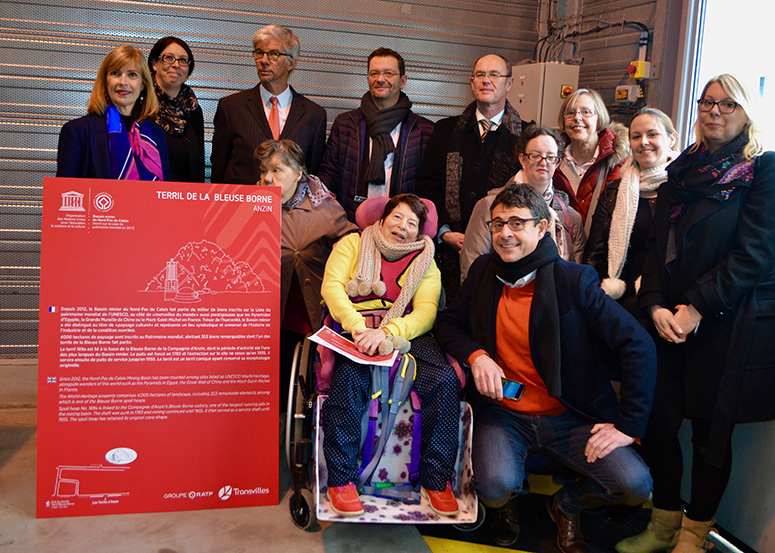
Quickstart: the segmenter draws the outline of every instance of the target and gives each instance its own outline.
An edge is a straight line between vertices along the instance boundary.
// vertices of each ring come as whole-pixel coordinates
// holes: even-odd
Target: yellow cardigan
[[[381,299],[353,304],[345,290],[345,284],[355,277],[359,254],[360,234],[354,233],[343,237],[334,247],[327,261],[321,291],[322,296],[332,316],[345,330],[351,334],[358,330],[367,328],[363,317],[358,311],[377,309],[389,309],[393,302]],[[403,337],[410,340],[427,332],[432,328],[436,317],[441,290],[441,281],[440,272],[433,260],[430,266],[419,285],[412,300],[412,311],[407,316],[392,319],[385,327],[394,335]],[[397,283],[402,287],[409,271],[405,271]],[[383,258],[381,263],[390,263]]]

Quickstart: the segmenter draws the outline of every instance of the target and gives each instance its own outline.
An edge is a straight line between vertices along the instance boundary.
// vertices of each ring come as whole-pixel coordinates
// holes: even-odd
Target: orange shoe
[[[458,503],[452,491],[450,483],[447,482],[445,490],[439,491],[429,490],[423,487],[422,489],[423,495],[428,498],[431,508],[438,514],[444,516],[455,516],[459,511]]]
[[[331,505],[332,510],[336,513],[342,516],[355,516],[363,514],[364,510],[355,485],[351,481],[347,486],[328,487],[328,495]]]

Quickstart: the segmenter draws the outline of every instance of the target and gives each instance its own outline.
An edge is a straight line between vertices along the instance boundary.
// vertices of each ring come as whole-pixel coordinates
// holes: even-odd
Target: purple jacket
[[[326,186],[337,195],[337,200],[345,210],[350,221],[355,221],[355,211],[358,205],[355,200],[367,141],[366,123],[360,108],[338,115],[331,129],[324,157],[317,175]],[[394,162],[393,175],[390,191],[392,196],[402,193],[416,193],[416,184],[423,153],[434,128],[433,122],[410,111],[408,117],[403,121]]]

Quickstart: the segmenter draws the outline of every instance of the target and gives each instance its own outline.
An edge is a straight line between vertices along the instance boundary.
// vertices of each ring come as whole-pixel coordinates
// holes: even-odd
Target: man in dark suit
[[[460,275],[459,253],[462,248],[465,228],[477,201],[486,196],[488,190],[503,186],[521,167],[513,152],[516,142],[522,131],[522,122],[518,113],[506,99],[514,81],[511,64],[500,55],[488,54],[478,59],[473,67],[470,83],[475,100],[459,115],[438,121],[425,153],[418,182],[418,194],[431,200],[436,204],[439,216],[439,245],[437,257],[442,274],[442,282],[448,298],[454,298],[459,287]]]
[[[332,127],[325,154],[318,176],[336,195],[351,221],[355,221],[355,210],[366,198],[379,196],[392,197],[401,193],[416,193],[416,183],[425,147],[433,131],[433,122],[412,112],[412,103],[402,91],[407,82],[404,59],[398,52],[387,48],[379,48],[369,55],[367,63],[367,79],[369,90],[362,97],[359,108],[338,115]]]
[[[537,452],[567,466],[579,477],[564,485],[547,505],[558,528],[557,544],[562,553],[586,553],[588,549],[579,529],[581,511],[616,504],[638,505],[648,497],[652,483],[648,469],[630,445],[644,433],[652,403],[656,376],[655,347],[650,337],[631,315],[602,291],[597,275],[591,267],[563,261],[546,229],[550,217],[546,201],[528,185],[511,185],[497,195],[492,205],[490,226],[494,251],[475,260],[455,302],[439,315],[434,335],[444,350],[471,367],[476,390],[481,396],[476,408],[473,453],[477,493],[486,506],[495,509],[490,527],[494,542],[505,546],[515,543],[519,533],[515,500],[522,490],[527,456]],[[621,400],[618,401],[598,354],[603,347],[611,349],[620,361],[622,374]]]
[[[211,182],[218,183],[254,184],[259,180],[259,168],[253,156],[256,147],[264,141],[274,139],[289,139],[298,143],[304,151],[307,167],[310,173],[316,173],[324,151],[327,117],[323,108],[295,91],[288,83],[290,72],[296,67],[300,50],[299,39],[290,29],[276,25],[267,25],[257,31],[253,37],[253,52],[260,84],[254,88],[222,98],[219,102],[214,119],[214,132],[211,157]]]

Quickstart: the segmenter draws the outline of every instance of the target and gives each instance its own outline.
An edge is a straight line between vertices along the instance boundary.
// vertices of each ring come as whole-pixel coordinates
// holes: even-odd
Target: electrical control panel
[[[507,96],[510,103],[518,112],[522,121],[534,121],[540,125],[557,128],[558,124],[558,115],[564,99],[578,87],[579,66],[554,62],[517,65],[513,66],[514,83]]]

